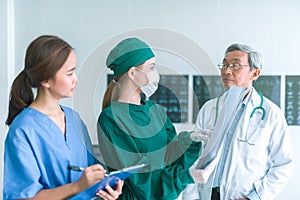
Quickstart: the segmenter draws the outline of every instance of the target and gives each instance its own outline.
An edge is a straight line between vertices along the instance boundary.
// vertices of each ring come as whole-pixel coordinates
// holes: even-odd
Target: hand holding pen
[[[68,165],[68,169],[71,170],[81,172],[83,172],[81,177],[78,181],[80,187],[84,189],[85,189],[98,182],[103,179],[106,175],[106,171],[100,164],[97,164],[84,168],[78,166],[72,165]]]
[[[71,170],[79,172],[83,172],[85,169],[85,168],[74,165],[69,164],[68,167],[69,170]],[[105,177],[109,176],[109,175],[105,173],[104,175]]]
[[[68,169],[74,171],[83,172],[82,176],[81,177],[77,182],[80,188],[83,190],[87,189],[87,188],[103,179],[106,176],[108,176],[105,169],[99,164],[96,164],[85,168],[73,165],[68,165]],[[119,181],[117,185],[117,186],[116,190],[114,190],[109,186],[106,187],[107,192],[102,190],[98,191],[97,195],[101,197],[105,200],[113,199],[117,199],[120,194],[122,193],[123,181]]]

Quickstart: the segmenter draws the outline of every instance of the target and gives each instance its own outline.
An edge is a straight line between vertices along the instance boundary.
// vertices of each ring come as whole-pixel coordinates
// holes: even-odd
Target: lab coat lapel
[[[260,97],[257,92],[254,88],[252,88],[253,90],[250,97],[248,104],[247,103],[245,111],[241,118],[241,120],[239,124],[242,123],[242,131],[239,133],[242,134],[237,137],[241,138],[244,138],[246,135],[249,128],[250,123],[251,119],[250,121],[250,116],[255,107],[259,106],[260,104]],[[255,112],[259,112],[261,111],[257,111]]]

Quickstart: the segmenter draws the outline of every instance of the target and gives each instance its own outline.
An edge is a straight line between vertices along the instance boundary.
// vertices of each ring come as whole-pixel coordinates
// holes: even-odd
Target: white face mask
[[[147,72],[147,73],[141,70],[136,68],[138,70],[146,74],[147,80],[148,78],[148,83],[142,86],[135,81],[134,82],[140,86],[140,88],[142,91],[146,96],[148,98],[153,95],[158,88],[158,85],[160,78],[159,74],[157,69],[154,70],[150,72]]]

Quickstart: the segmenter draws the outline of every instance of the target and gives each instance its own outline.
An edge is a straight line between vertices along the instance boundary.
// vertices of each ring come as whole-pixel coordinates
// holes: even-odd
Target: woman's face
[[[148,79],[146,75],[146,73],[148,73],[152,71],[156,70],[155,61],[156,61],[155,57],[152,58],[146,61],[141,65],[137,66],[136,74],[135,79],[140,85],[146,85],[148,83]]]
[[[72,97],[73,93],[74,93],[76,84],[78,81],[77,76],[75,72],[77,65],[77,59],[74,51],[72,50],[69,55],[66,61],[60,69],[56,74],[54,78],[49,80],[49,88],[48,88],[50,92],[55,98],[60,99],[68,97]]]

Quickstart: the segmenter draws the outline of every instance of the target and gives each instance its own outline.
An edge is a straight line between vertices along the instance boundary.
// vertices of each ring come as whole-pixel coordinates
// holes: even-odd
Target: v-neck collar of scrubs
[[[54,134],[50,137],[57,138],[57,137],[64,140],[65,142],[68,141],[70,126],[70,120],[66,112],[67,112],[65,108],[62,106],[60,106],[60,107],[64,113],[65,125],[65,133],[63,133],[57,124],[49,117],[45,114],[36,109],[31,107],[27,107],[26,109],[33,115],[37,117],[42,123],[46,124],[49,128],[49,129],[54,130],[53,132]]]

